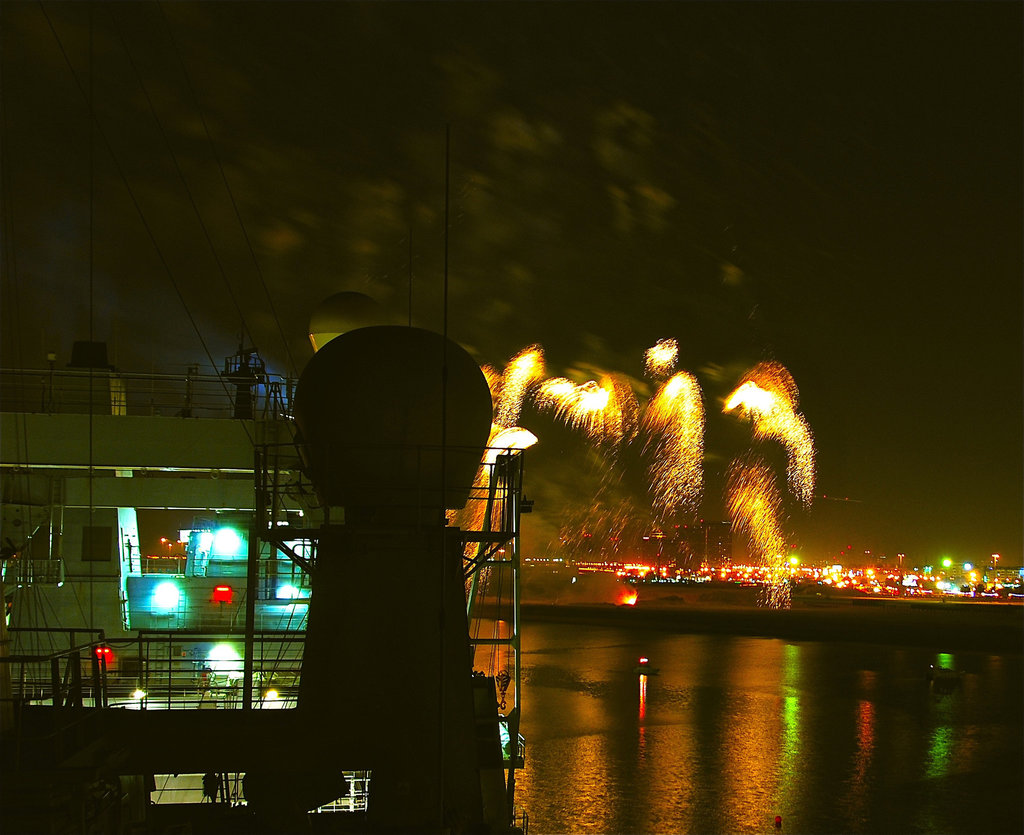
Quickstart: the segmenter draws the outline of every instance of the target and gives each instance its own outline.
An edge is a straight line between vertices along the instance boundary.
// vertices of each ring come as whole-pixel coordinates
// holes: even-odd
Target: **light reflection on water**
[[[1021,657],[961,653],[940,657],[928,651],[849,644],[789,643],[775,639],[680,635],[607,627],[537,624],[525,628],[523,731],[527,740],[526,769],[518,774],[517,802],[529,812],[531,833],[593,832],[612,833],[774,833],[774,815],[783,816],[783,832],[1024,832],[1020,787],[1024,776],[1024,685]],[[963,688],[946,698],[935,698],[924,677],[930,662],[965,671]],[[638,677],[634,667],[638,656],[647,655],[660,674]]]

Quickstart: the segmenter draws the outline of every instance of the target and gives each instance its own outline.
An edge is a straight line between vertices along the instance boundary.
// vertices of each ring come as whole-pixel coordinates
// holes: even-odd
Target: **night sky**
[[[786,530],[809,560],[839,552],[906,553],[910,565],[955,560],[1022,564],[1022,8],[1020,3],[113,3],[2,3],[3,367],[44,367],[47,351],[66,364],[75,339],[106,340],[118,369],[180,373],[192,362],[219,366],[245,331],[277,373],[298,373],[311,354],[306,325],[317,302],[341,290],[365,292],[407,322],[411,272],[413,323],[441,331],[446,128],[450,129],[449,333],[480,360],[499,368],[529,343],[544,345],[549,376],[627,373],[644,400],[643,352],[661,338],[679,339],[679,366],[698,375],[708,412],[705,517],[721,519],[723,470],[750,445],[750,426],[721,414],[722,400],[751,365],[772,358],[791,370],[818,447],[818,497],[810,512],[790,507]],[[571,508],[589,504],[608,476],[579,438],[527,408],[522,422],[540,436],[526,479],[538,512],[525,520],[527,554],[544,552]],[[642,467],[601,499],[645,506]]]

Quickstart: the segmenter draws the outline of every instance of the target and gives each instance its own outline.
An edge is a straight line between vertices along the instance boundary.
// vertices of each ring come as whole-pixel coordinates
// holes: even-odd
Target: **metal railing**
[[[238,388],[234,382],[218,374],[202,374],[192,370],[182,374],[149,374],[97,369],[6,369],[0,369],[0,411],[54,414],[59,413],[80,413],[232,418],[237,416]],[[295,386],[294,380],[276,375],[266,375],[251,390],[251,417],[269,418],[288,415]]]
[[[45,628],[41,629],[26,629],[10,627],[12,653],[0,657],[0,662],[8,668],[12,687],[12,698],[16,706],[25,703],[51,704],[56,707],[80,707],[90,703],[97,708],[107,706],[106,677],[107,647],[102,630]]]
[[[138,709],[235,709],[244,707],[242,633],[160,631],[145,631],[132,638],[105,640],[102,631],[11,628],[13,652],[0,660],[9,667],[14,707],[24,704],[49,704],[55,706],[119,706]],[[301,677],[301,662],[305,632],[273,630],[255,634],[251,704],[254,709],[278,709],[294,706]],[[70,646],[50,648],[66,637]],[[92,635],[91,640],[81,641],[79,635]]]
[[[22,586],[31,584],[44,585],[59,585],[65,581],[65,567],[62,559],[37,559],[27,558],[17,555],[3,561],[3,579],[5,584]]]
[[[191,804],[207,802],[226,803],[235,806],[246,806],[244,773],[228,772],[214,775],[194,773],[154,774],[155,787],[150,797],[154,804]],[[347,790],[345,794],[322,806],[308,811],[312,814],[363,812],[367,811],[371,772],[366,770],[347,770],[342,772],[346,781]]]

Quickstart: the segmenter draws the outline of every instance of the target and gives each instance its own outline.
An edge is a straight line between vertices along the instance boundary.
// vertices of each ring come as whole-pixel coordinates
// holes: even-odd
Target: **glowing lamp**
[[[973,568],[973,564],[968,562],[963,565],[964,570],[970,572]]]
[[[243,541],[238,532],[232,528],[227,527],[219,529],[214,533],[212,543],[212,553],[219,556],[238,556],[242,550]]]
[[[233,590],[231,586],[225,585],[217,585],[213,591],[213,602],[231,604],[233,596]]]
[[[178,608],[180,598],[180,592],[177,585],[172,582],[168,581],[159,584],[154,591],[152,601],[154,609],[159,609],[169,612]]]
[[[98,659],[103,660],[109,663],[113,658],[111,647],[103,645],[95,647],[94,652],[97,658]]]
[[[276,594],[276,599],[295,600],[306,600],[309,596],[309,591],[304,589],[300,589],[291,584],[286,584],[278,587]]]
[[[227,676],[230,679],[240,679],[243,675],[243,666],[241,658],[235,649],[230,644],[222,643],[214,646],[207,655],[207,662],[212,672]]]
[[[131,695],[132,700],[140,701],[146,697],[146,692],[141,689],[135,689]]]

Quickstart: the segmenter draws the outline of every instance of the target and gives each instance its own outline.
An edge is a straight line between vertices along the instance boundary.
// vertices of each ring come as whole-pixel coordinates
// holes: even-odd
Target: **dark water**
[[[523,643],[525,770],[519,773],[516,801],[528,811],[530,833],[775,833],[774,816],[783,816],[783,833],[1024,833],[1024,671],[1021,657],[970,653],[937,654],[928,650],[738,637],[688,635],[561,624],[536,624],[525,627]],[[931,693],[924,674],[931,663],[963,671],[962,688],[941,699]],[[660,673],[642,682],[633,670],[640,655],[647,655]]]

